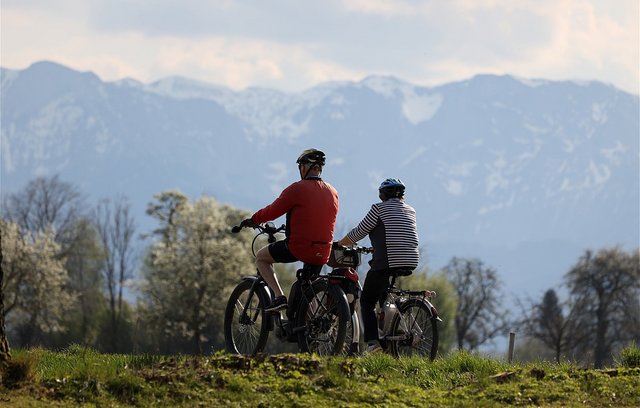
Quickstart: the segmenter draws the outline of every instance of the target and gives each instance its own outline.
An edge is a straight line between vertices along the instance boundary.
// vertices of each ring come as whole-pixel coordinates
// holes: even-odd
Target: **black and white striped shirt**
[[[378,270],[390,268],[405,268],[416,269],[419,259],[416,219],[415,209],[398,198],[392,198],[385,201],[373,204],[370,210],[364,218],[347,236],[352,242],[357,242],[369,235],[374,251],[371,263],[371,270]]]

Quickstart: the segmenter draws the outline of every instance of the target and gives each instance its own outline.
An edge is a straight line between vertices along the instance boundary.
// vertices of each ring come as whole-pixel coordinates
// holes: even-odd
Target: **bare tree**
[[[104,262],[102,271],[106,286],[108,301],[108,312],[110,317],[111,351],[118,351],[118,337],[120,333],[120,325],[123,315],[123,293],[126,280],[132,277],[133,259],[133,248],[132,241],[135,231],[135,225],[130,213],[130,207],[125,197],[113,202],[107,199],[100,202],[94,212],[94,221],[104,252]]]
[[[572,336],[572,326],[573,320],[569,315],[565,315],[564,306],[559,300],[554,289],[549,289],[545,293],[541,302],[532,306],[530,313],[526,313],[522,323],[525,328],[525,332],[530,336],[541,341],[543,344],[554,352],[555,361],[559,363],[563,353],[568,352],[571,348],[575,332]]]
[[[69,242],[73,240],[73,225],[81,213],[82,203],[82,198],[80,193],[74,185],[61,181],[58,175],[49,178],[45,177],[39,177],[29,182],[22,191],[6,196],[3,201],[3,218],[12,220],[18,224],[22,231],[41,232],[51,228],[54,232],[54,240],[62,245],[62,249],[66,250]]]
[[[628,341],[640,341],[638,337],[640,332],[638,316],[640,293],[640,269],[638,251],[628,254],[617,248],[599,250],[595,255],[591,250],[587,250],[577,263],[565,276],[566,282],[570,292],[577,325],[584,335],[576,344],[576,352],[585,355],[592,354],[595,368],[601,368],[611,357],[616,348]]]
[[[499,333],[505,330],[508,324],[507,319],[507,313],[501,310],[501,285],[496,271],[491,268],[485,268],[480,260],[476,259],[453,258],[445,268],[449,280],[455,289],[458,299],[455,321],[456,337],[458,349],[464,349],[473,350],[492,339]]]

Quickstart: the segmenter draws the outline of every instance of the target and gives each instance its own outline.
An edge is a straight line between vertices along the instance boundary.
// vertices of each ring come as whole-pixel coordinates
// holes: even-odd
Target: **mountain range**
[[[433,87],[417,86],[393,77],[371,76],[357,82],[328,82],[299,93],[286,93],[258,87],[238,91],[186,78],[172,77],[146,84],[131,78],[107,83],[91,72],[79,72],[53,62],[42,61],[22,70],[1,69],[1,193],[17,192],[36,176],[60,174],[60,179],[74,184],[93,200],[123,195],[129,199],[140,232],[149,232],[154,226],[144,211],[155,193],[175,188],[194,198],[204,195],[252,212],[271,202],[284,187],[298,178],[295,159],[304,148],[315,147],[325,151],[328,157],[323,176],[341,195],[337,232],[340,236],[359,221],[377,199],[377,186],[387,177],[401,178],[407,186],[406,201],[417,210],[424,264],[434,271],[446,265],[451,257],[476,257],[499,272],[508,295],[540,297],[547,288],[556,287],[584,250],[618,245],[628,250],[640,246],[639,97],[600,82],[554,81],[487,75]]]

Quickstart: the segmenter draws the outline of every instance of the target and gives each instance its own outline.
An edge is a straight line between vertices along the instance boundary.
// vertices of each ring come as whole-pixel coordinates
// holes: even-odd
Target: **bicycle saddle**
[[[413,273],[413,269],[406,269],[400,268],[398,269],[394,269],[390,270],[390,276],[396,277],[403,276],[408,276],[412,274]]]
[[[306,279],[319,275],[321,271],[323,266],[321,265],[314,265],[305,263],[301,269],[297,270],[296,275],[298,279],[302,278],[306,278]]]

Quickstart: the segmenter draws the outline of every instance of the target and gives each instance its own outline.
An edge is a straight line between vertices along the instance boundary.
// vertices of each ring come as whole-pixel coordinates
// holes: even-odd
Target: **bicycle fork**
[[[258,317],[261,310],[257,307],[253,312],[253,316],[249,316],[248,313],[252,299],[256,292],[256,287],[261,284],[261,280],[259,279],[254,279],[248,295],[243,308],[242,313],[240,317],[240,324],[245,325],[254,324]]]

